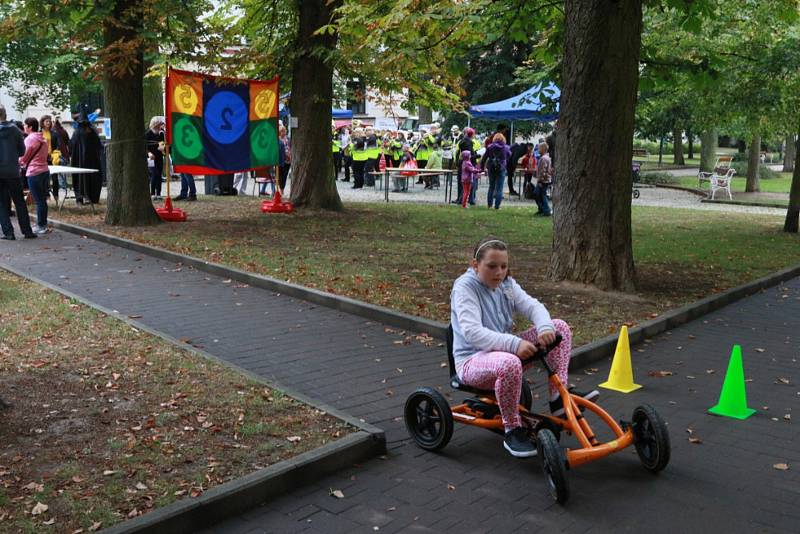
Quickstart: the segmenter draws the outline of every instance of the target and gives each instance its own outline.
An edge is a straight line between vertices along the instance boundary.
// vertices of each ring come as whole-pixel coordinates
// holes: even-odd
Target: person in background
[[[536,158],[533,152],[533,143],[526,143],[526,154],[521,158],[520,163],[521,168],[524,170],[524,182],[522,190],[525,191],[527,186],[532,183],[533,176],[536,171]]]
[[[426,169],[442,169],[442,157],[440,148],[441,138],[436,138],[433,143],[428,158]],[[430,189],[434,187],[439,187],[440,183],[440,179],[438,174],[434,175],[427,175],[422,179],[425,184],[425,189]]]
[[[547,190],[551,184],[553,172],[551,159],[548,153],[549,148],[547,143],[541,143],[539,146],[539,152],[541,155],[537,167],[537,184],[534,193],[534,198],[538,206],[538,210],[535,216],[551,216],[551,211],[547,197]]]
[[[87,200],[94,204],[99,203],[103,178],[100,171],[102,170],[103,148],[98,133],[89,121],[84,119],[80,121],[70,141],[69,149],[71,166],[89,169],[96,169],[98,173],[73,174],[73,186],[78,204],[82,204]]]
[[[195,180],[193,175],[186,173],[180,173],[181,181],[181,189],[179,195],[173,198],[174,201],[183,201],[181,200],[193,201],[197,201]],[[236,173],[244,175],[240,179],[240,186],[239,190],[242,194],[247,186],[247,180],[246,173]]]
[[[350,173],[352,162],[352,152],[350,130],[346,126],[341,129],[340,138],[340,145],[342,148],[342,165],[345,176],[343,180],[345,182],[350,182]]]
[[[19,158],[24,155],[26,150],[22,134],[19,129],[13,122],[7,121],[7,113],[4,107],[0,104],[0,227],[2,231],[1,240],[15,240],[14,230],[11,221],[11,203],[13,202],[20,228],[25,238],[37,238],[31,227],[30,220],[20,181]]]
[[[57,117],[54,121],[53,134],[56,140],[56,145],[59,155],[58,161],[53,161],[52,165],[69,165],[70,157],[70,136]],[[57,174],[58,187],[66,191],[67,188],[66,179],[63,175]],[[58,196],[58,188],[54,189],[56,199]]]
[[[341,171],[343,160],[343,149],[340,136],[334,125],[332,129],[332,150],[333,160],[334,180],[338,180],[338,177]]]
[[[364,177],[365,169],[367,158],[366,142],[363,129],[359,128],[355,128],[351,141],[352,162],[354,178],[354,184],[351,189],[359,189],[363,187],[365,182]]]
[[[290,169],[291,165],[291,149],[287,135],[287,131],[285,127],[281,126],[279,128],[279,165],[278,186],[281,192],[284,190]]]
[[[494,209],[499,209],[501,203],[503,199],[503,183],[506,178],[508,158],[511,156],[510,151],[503,133],[496,133],[493,138],[493,141],[486,150],[481,160],[480,165],[481,169],[486,169],[489,180],[489,187],[487,197],[488,205],[490,209],[494,203]]]
[[[53,121],[51,115],[46,114],[40,117],[39,122],[42,135],[48,146],[48,165],[56,165],[59,163],[53,161],[53,153],[58,151],[58,141],[54,132],[53,131]],[[58,198],[58,194],[59,184],[57,175],[50,175],[51,182],[48,186],[53,197],[57,200]]]
[[[473,187],[477,185],[477,180],[481,169],[473,164],[471,158],[471,152],[468,150],[464,150],[460,157],[461,163],[461,169],[460,178],[463,189],[462,196],[462,208],[466,208],[468,200],[472,195],[471,194]]]
[[[25,175],[27,179],[30,192],[37,206],[37,222],[33,229],[34,233],[39,235],[46,234],[49,230],[47,223],[48,209],[47,200],[50,176],[47,162],[48,156],[48,145],[39,129],[39,122],[36,118],[30,117],[25,119],[24,124],[25,131],[27,135],[24,141],[25,147],[25,153],[19,159],[19,165],[26,170]]]
[[[161,200],[161,195],[162,175],[164,168],[164,153],[165,139],[164,132],[165,122],[163,117],[159,116],[153,116],[150,121],[149,127],[145,134],[145,138],[148,161],[149,178],[150,186],[150,193],[153,200]]]

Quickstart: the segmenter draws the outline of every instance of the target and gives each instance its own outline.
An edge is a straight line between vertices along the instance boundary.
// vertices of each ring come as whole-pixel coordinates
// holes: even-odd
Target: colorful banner
[[[194,174],[221,174],[257,169],[278,164],[278,77],[268,81],[240,80],[169,69],[166,86],[166,111],[167,139],[175,172]]]

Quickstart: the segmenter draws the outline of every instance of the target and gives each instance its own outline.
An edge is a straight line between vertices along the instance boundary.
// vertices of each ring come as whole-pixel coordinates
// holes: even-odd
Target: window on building
[[[347,81],[347,109],[352,110],[354,114],[366,114],[366,91],[365,84],[360,81]]]

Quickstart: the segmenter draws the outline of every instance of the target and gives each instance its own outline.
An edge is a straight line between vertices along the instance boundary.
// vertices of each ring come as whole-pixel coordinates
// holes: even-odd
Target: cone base
[[[613,384],[609,381],[599,384],[599,387],[619,392],[625,393],[629,393],[639,389],[643,386],[636,384],[632,384],[626,387],[618,386]]]
[[[756,410],[747,408],[739,413],[727,413],[727,410],[717,405],[708,410],[708,412],[714,415],[721,416],[743,420],[748,418],[756,412]]]
[[[185,212],[178,208],[174,208],[170,209],[165,207],[166,208],[156,208],[155,210],[161,219],[166,222],[184,222],[187,220],[187,216]]]

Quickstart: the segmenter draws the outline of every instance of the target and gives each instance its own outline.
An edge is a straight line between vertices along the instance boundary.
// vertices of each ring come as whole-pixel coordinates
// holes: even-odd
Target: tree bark
[[[719,140],[718,135],[718,131],[715,127],[702,132],[701,139],[701,153],[700,170],[704,172],[711,172],[716,162],[716,152]]]
[[[745,192],[760,192],[759,171],[761,139],[760,134],[754,134],[753,138],[750,145],[750,149],[748,159],[747,177],[746,181]]]
[[[694,151],[693,134],[691,129],[687,129],[687,156],[689,160],[694,159]]]
[[[683,165],[685,164],[683,152],[682,133],[683,133],[682,129],[676,128],[673,131],[673,164],[678,165]]]
[[[782,172],[793,172],[796,166],[795,163],[796,154],[797,152],[796,137],[792,135],[787,136],[785,141],[786,147],[784,155],[783,167]]]
[[[565,49],[562,78],[561,114],[558,124],[559,156],[556,161],[555,204],[553,249],[547,274],[554,280],[570,280],[594,285],[602,289],[635,290],[636,277],[633,258],[631,230],[632,145],[642,24],[642,1],[584,0],[565,0]]]
[[[792,140],[791,146],[794,151],[794,167],[790,192],[789,204],[784,226],[784,232],[797,233],[800,225],[800,128],[796,140]],[[786,152],[789,153],[790,143],[787,142]]]
[[[107,162],[108,204],[105,220],[108,225],[137,226],[157,224],[161,222],[154,209],[149,193],[144,140],[143,77],[143,55],[140,49],[135,55],[129,69],[123,69],[121,74],[114,73],[110,66],[105,69],[103,84],[107,111],[113,125],[113,137],[107,148]],[[111,18],[103,24],[103,40],[105,48],[119,51],[119,47],[138,40],[138,30],[140,15],[139,0],[117,0]]]
[[[143,79],[143,110],[144,123],[142,126],[142,131],[145,131],[149,125],[150,118],[154,116],[165,116],[164,105],[164,92],[163,81],[161,77],[156,77],[150,76]]]
[[[293,129],[292,146],[292,170],[291,199],[295,206],[339,210],[344,209],[335,184],[331,144],[331,112],[333,96],[333,67],[328,63],[327,55],[336,48],[337,34],[313,35],[319,28],[330,23],[334,12],[341,4],[341,0],[296,0],[299,17],[299,27],[296,42],[297,55],[293,67],[292,93],[290,106],[298,121],[298,127]]]
[[[433,122],[433,117],[431,109],[425,106],[420,105],[418,108],[418,116],[419,124],[429,124]]]

